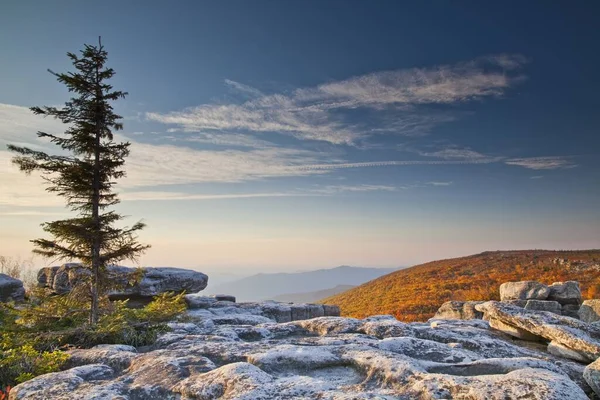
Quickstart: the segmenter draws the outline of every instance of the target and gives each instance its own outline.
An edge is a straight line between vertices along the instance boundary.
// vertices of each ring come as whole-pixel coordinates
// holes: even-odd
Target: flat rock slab
[[[109,293],[110,299],[141,298],[149,298],[167,292],[182,293],[180,292],[195,293],[205,289],[208,283],[208,276],[200,272],[186,269],[174,268],[154,268],[150,267],[136,268],[117,266],[109,266],[106,271],[122,287]],[[70,292],[75,285],[84,281],[89,276],[90,270],[75,262],[58,266],[41,268],[38,274],[38,286],[48,288],[58,295]]]
[[[198,293],[185,295],[185,300],[187,305],[190,310],[194,310],[193,315],[207,315],[201,310],[209,310],[209,313],[216,314],[230,318],[234,315],[243,314],[250,314],[268,318],[275,322],[283,323],[292,321],[301,320],[326,316],[340,316],[340,310],[338,306],[306,303],[298,304],[270,301],[258,303],[259,302],[251,302],[233,303],[229,301],[221,301],[215,296],[205,296]]]
[[[475,307],[484,313],[484,318],[491,322],[496,321],[507,326],[556,343],[579,354],[590,362],[595,361],[600,355],[600,328],[572,318],[557,315],[547,312],[539,312],[527,310],[505,303],[494,301],[490,301],[479,305]],[[500,330],[512,335],[519,337],[508,329],[504,330],[500,328]]]
[[[204,308],[189,309],[187,321],[168,324],[174,331],[161,335],[151,351],[139,353],[129,346],[112,345],[72,351],[74,369],[40,376],[12,388],[10,400],[57,399],[69,400],[90,399],[148,400],[155,399],[259,399],[263,400],[322,399],[338,400],[361,399],[472,399],[481,400],[523,398],[545,400],[585,400],[593,391],[583,378],[584,366],[541,350],[522,346],[489,326],[485,320],[433,320],[428,323],[403,323],[390,316],[375,316],[363,320],[330,316],[277,323],[274,318],[291,318],[293,309],[305,316],[329,312],[324,306],[277,303],[235,303],[201,299],[196,295],[190,299]],[[497,314],[532,313],[520,308],[500,303]],[[489,313],[495,312],[494,303],[480,304]],[[596,382],[595,371],[589,369],[587,382]]]
[[[5,274],[0,274],[0,302],[5,302],[14,301],[16,302],[24,300],[25,292],[24,286],[22,281]]]

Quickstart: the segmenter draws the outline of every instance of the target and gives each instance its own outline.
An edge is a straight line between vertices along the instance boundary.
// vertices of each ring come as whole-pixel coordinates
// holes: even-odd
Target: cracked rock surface
[[[17,386],[10,392],[10,399],[110,399],[115,400],[186,399],[331,399],[537,399],[588,399],[592,392],[588,382],[596,388],[600,379],[595,375],[598,368],[560,356],[575,346],[570,338],[590,324],[546,312],[535,312],[505,303],[489,302],[476,305],[479,312],[553,341],[555,351],[549,352],[544,344],[534,344],[516,339],[491,327],[486,320],[453,320],[433,319],[426,323],[403,323],[389,316],[373,316],[363,320],[322,315],[339,313],[339,309],[313,305],[297,305],[278,303],[230,303],[190,294],[188,305],[189,322],[170,324],[172,331],[160,337],[153,349],[143,351],[128,346],[116,345],[73,350],[69,370],[40,376]],[[595,332],[586,334],[595,343],[573,350],[591,356],[596,354]]]

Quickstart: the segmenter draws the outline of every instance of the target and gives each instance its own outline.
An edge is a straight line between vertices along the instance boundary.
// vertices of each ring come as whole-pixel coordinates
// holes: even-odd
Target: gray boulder
[[[526,310],[539,311],[546,311],[551,312],[555,314],[562,315],[562,308],[560,304],[556,301],[536,300],[528,300],[524,307]]]
[[[505,325],[507,329],[498,329],[512,336],[520,337],[520,332],[525,332],[536,337],[540,337],[578,353],[578,358],[583,358],[590,362],[600,357],[600,328],[572,318],[557,315],[547,312],[525,310],[515,306],[495,301],[491,301],[475,306],[480,311],[484,312],[484,318],[490,321],[490,327]]]
[[[580,305],[582,301],[582,295],[580,290],[579,283],[575,281],[569,281],[565,282],[556,282],[549,286],[550,292],[548,296],[548,300],[553,300],[559,302],[561,305],[570,304]]]
[[[583,374],[585,380],[595,393],[600,396],[600,358],[586,367]]]
[[[8,275],[0,273],[0,302],[16,301],[15,302],[24,300],[25,292],[24,286],[22,281],[18,279],[13,278]]]
[[[585,300],[579,309],[578,314],[580,319],[585,322],[590,323],[600,321],[600,299],[592,299],[590,300]]]
[[[475,305],[483,303],[482,301],[468,301],[464,302],[460,301],[449,301],[442,304],[442,306],[438,310],[433,318],[436,319],[456,319],[460,320],[481,319],[483,315],[483,313],[475,309]]]
[[[534,281],[522,281],[518,282],[509,282],[503,283],[500,287],[500,295],[501,301],[512,300],[528,300],[532,299],[537,300],[543,300],[547,299],[550,293],[550,290],[547,285]]]
[[[121,287],[108,293],[111,299],[140,298],[149,298],[167,292],[173,292],[180,293],[184,291],[194,293],[206,288],[208,281],[208,276],[196,271],[177,268],[154,268],[150,267],[138,268],[133,268],[118,266],[107,266],[107,272]],[[70,263],[59,266],[41,268],[38,274],[38,286],[48,288],[58,295],[70,292],[75,285],[84,281],[91,274],[88,269],[77,263]]]

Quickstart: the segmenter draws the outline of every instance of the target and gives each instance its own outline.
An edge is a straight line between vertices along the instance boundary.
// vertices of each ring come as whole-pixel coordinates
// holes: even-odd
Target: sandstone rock
[[[173,292],[180,293],[184,291],[194,293],[202,290],[207,286],[208,278],[205,274],[195,271],[177,268],[157,268],[145,267],[140,269],[117,266],[108,266],[107,273],[121,285],[120,289],[111,291],[108,296],[113,299],[136,298],[148,298],[167,292]],[[85,280],[89,275],[89,269],[85,268],[80,264],[74,263],[69,263],[61,266],[47,267],[41,269],[38,273],[38,286],[50,288],[55,294],[64,294],[72,290],[73,286]]]
[[[261,308],[263,314],[268,317],[278,322],[288,322],[293,320],[292,315],[292,311],[291,306],[283,303],[273,302],[266,302]]]
[[[600,299],[591,299],[589,300],[585,300],[581,306],[578,312],[578,316],[582,321],[590,323],[600,321]]]
[[[536,300],[528,300],[524,307],[526,310],[539,311],[546,311],[554,313],[560,315],[562,314],[562,308],[560,304],[556,301]]]
[[[429,340],[409,337],[395,337],[382,339],[378,344],[379,349],[405,355],[418,360],[426,360],[441,363],[454,363],[471,362],[476,360],[480,357],[474,352],[444,343],[441,343]]]
[[[533,334],[527,330],[516,327],[506,323],[501,320],[494,318],[489,318],[489,323],[491,327],[511,336],[521,339],[536,342],[540,342],[544,340],[541,336]]]
[[[600,355],[600,328],[591,325],[568,317],[559,316],[546,312],[537,312],[521,309],[515,306],[495,301],[491,301],[476,306],[478,310],[482,311],[489,320],[497,320],[509,326],[555,342],[578,353],[589,361],[595,361]]]
[[[448,301],[443,304],[438,310],[433,319],[458,319],[462,320],[477,319],[482,319],[483,314],[475,309],[475,304],[476,305],[484,302],[479,301],[469,301],[465,302],[457,301]]]
[[[185,294],[184,298],[189,309],[204,309],[213,306],[217,303],[217,300],[213,297],[201,295],[198,293],[193,293],[191,294]]]
[[[502,302],[513,305],[523,308],[525,308],[526,304],[527,304],[528,300],[502,300]]]
[[[27,381],[12,388],[9,395],[9,400],[28,400],[57,398],[74,400],[77,398],[75,392],[81,385],[94,380],[105,380],[113,377],[114,372],[109,366],[102,364],[91,364],[77,367],[64,371],[42,375],[31,380]]]
[[[67,352],[70,356],[68,362],[68,366],[74,367],[83,365],[94,364],[104,364],[109,366],[115,371],[121,371],[128,368],[131,362],[137,355],[136,349],[132,346],[116,345],[100,345],[89,349],[75,349]]]
[[[340,310],[339,306],[335,305],[333,305],[323,304],[324,316],[340,316]]]
[[[596,395],[600,396],[600,358],[590,364],[586,367],[583,374],[584,378],[591,388],[592,388]]]
[[[572,381],[564,375],[542,369],[527,368],[529,369],[521,369],[504,374],[484,375],[463,377],[450,375],[443,375],[439,376],[429,375],[418,381],[413,386],[413,391],[419,394],[410,398],[427,398],[428,393],[436,393],[437,398],[455,399],[475,399],[479,400],[494,399],[519,399],[542,400],[555,400],[574,399],[583,400],[589,397]]]
[[[362,323],[358,320],[353,318],[331,317],[321,317],[317,318],[293,322],[294,324],[300,326],[310,332],[322,335],[337,333],[357,333]]]
[[[568,281],[566,282],[556,282],[549,286],[550,292],[548,296],[548,300],[553,300],[558,302],[563,305],[568,304],[574,304],[579,305],[582,301],[582,295],[580,290],[579,283],[575,281]]]
[[[585,363],[589,362],[588,358],[575,351],[568,348],[555,341],[549,343],[547,348],[548,352],[556,356],[570,359]]]
[[[190,354],[186,351],[158,350],[138,356],[132,361],[131,366],[127,372],[126,379],[121,379],[127,382],[127,392],[132,398],[139,399],[166,399],[175,396],[171,388],[191,375],[201,374],[207,372],[216,368],[216,365],[206,357]]]
[[[265,386],[271,383],[274,379],[268,374],[257,367],[251,364],[240,362],[226,365],[208,373],[193,376],[182,381],[174,387],[174,391],[182,394],[184,398],[197,399],[232,399],[236,398],[257,399],[262,399],[275,398],[276,393],[268,390]]]
[[[428,323],[403,323],[390,316],[374,316],[361,320],[331,316],[277,323],[273,317],[277,311],[291,316],[294,309],[306,316],[328,312],[325,308],[276,303],[233,303],[214,300],[208,304],[201,301],[204,308],[189,309],[189,321],[168,323],[173,331],[160,336],[156,343],[144,353],[137,353],[129,346],[111,345],[73,351],[76,363],[91,363],[58,373],[39,376],[14,388],[11,400],[57,399],[70,400],[81,399],[142,400],[165,399],[256,399],[264,400],[321,399],[335,400],[396,398],[401,399],[556,399],[583,400],[593,391],[583,378],[584,366],[564,358],[580,356],[582,351],[563,346],[568,333],[579,337],[581,328],[588,327],[588,338],[592,340],[600,328],[548,312],[528,310],[504,303],[491,302],[478,305],[490,318],[528,332],[543,326],[563,338],[553,342],[548,353],[545,345],[523,345],[494,329],[484,320],[432,320]]]
[[[509,300],[528,300],[532,299],[539,300],[543,300],[547,299],[550,293],[550,290],[547,285],[534,281],[523,281],[519,282],[509,282],[503,283],[500,287],[500,297],[502,301]]]
[[[236,297],[231,295],[218,294],[213,296],[217,301],[226,301],[235,303],[236,301]]]
[[[580,306],[575,304],[566,304],[561,306],[561,312],[563,316],[572,317],[570,318],[580,319],[579,310],[580,310]]]
[[[22,281],[18,279],[13,278],[8,275],[0,273],[0,302],[5,302],[14,301],[16,302],[24,300],[25,292],[24,286]]]

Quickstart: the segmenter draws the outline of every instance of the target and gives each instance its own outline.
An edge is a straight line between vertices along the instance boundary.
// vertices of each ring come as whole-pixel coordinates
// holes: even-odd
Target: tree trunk
[[[102,126],[102,109],[100,105],[102,94],[100,86],[99,71],[99,66],[96,64],[96,131],[94,151],[93,177],[92,204],[92,220],[93,226],[92,251],[92,274],[91,297],[90,324],[94,325],[97,324],[99,317],[99,279],[101,264],[100,254],[101,238],[101,231],[99,211],[100,199],[100,150]]]
[[[95,325],[98,321],[99,308],[98,299],[99,295],[98,291],[99,281],[99,274],[101,265],[100,254],[100,229],[99,206],[100,192],[99,171],[100,151],[99,153],[100,137],[100,131],[99,127],[96,136],[96,143],[94,163],[93,191],[92,196],[92,212],[93,228],[92,251],[92,276],[91,297],[90,324]]]

